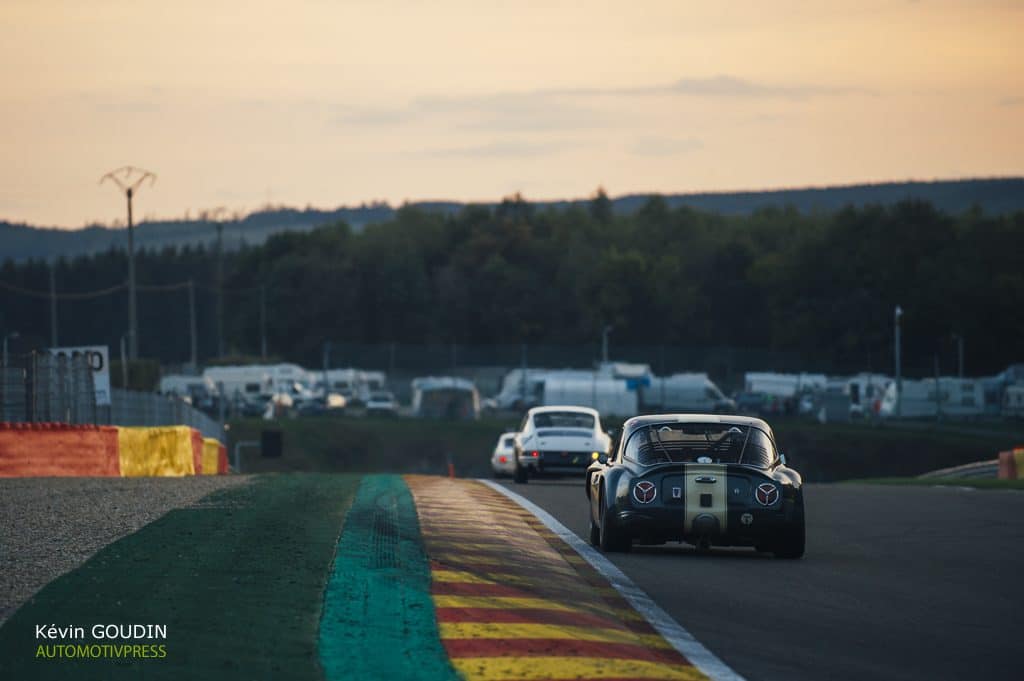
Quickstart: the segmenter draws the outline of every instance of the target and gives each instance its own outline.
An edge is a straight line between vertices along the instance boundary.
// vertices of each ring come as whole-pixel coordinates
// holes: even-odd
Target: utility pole
[[[261,344],[261,359],[265,361],[267,358],[267,346],[266,323],[266,287],[262,284],[260,287],[260,322]]]
[[[326,407],[330,384],[328,376],[330,361],[331,342],[329,340],[324,342],[323,353],[323,372],[324,394],[324,403]]]
[[[901,319],[904,311],[898,304],[894,310],[894,352],[895,370],[896,400],[894,412],[896,417],[899,418],[901,414],[902,392],[901,363]]]
[[[55,274],[56,264],[51,261],[49,269],[50,307],[51,342],[50,343],[51,348],[58,347],[57,310],[56,281]]]
[[[603,327],[602,336],[602,363],[608,363],[609,360],[608,355],[608,336],[613,327],[611,325],[607,325]]]
[[[136,190],[148,179],[151,186],[155,181],[156,175],[149,171],[131,166],[124,166],[101,176],[100,184],[109,179],[125,193],[127,202],[128,250],[129,270],[129,358],[133,360],[138,359],[138,339],[135,272],[133,230],[132,199]]]
[[[223,322],[224,306],[223,302],[224,294],[223,290],[224,272],[223,221],[219,218],[227,210],[222,205],[205,213],[203,217],[215,225],[217,235],[216,244],[216,290],[217,344],[217,357],[224,357]]]
[[[527,356],[527,343],[521,343],[521,378],[520,382],[521,394],[521,399],[524,410],[527,405],[527,367],[528,363]]]
[[[8,340],[18,339],[20,335],[19,332],[16,331],[5,334],[3,337],[2,344],[2,366],[6,368],[8,365]]]
[[[190,361],[193,371],[197,371],[198,367],[197,356],[197,330],[195,306],[195,288],[193,279],[188,279],[189,310],[190,332]]]

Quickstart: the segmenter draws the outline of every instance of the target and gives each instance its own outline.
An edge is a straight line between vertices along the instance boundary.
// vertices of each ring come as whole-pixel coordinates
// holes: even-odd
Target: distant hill
[[[889,183],[778,190],[662,195],[670,207],[687,206],[710,212],[744,215],[766,207],[792,207],[801,212],[833,212],[848,205],[891,204],[910,198],[927,201],[943,211],[957,215],[977,206],[990,215],[1024,211],[1024,178],[1001,178],[921,182]],[[345,221],[358,231],[367,225],[388,220],[396,209],[388,204],[379,203],[356,207],[344,207],[333,210],[270,209],[253,213],[240,220],[224,224],[225,247],[234,250],[242,244],[257,245],[273,234],[288,231],[309,231],[324,224]],[[22,261],[34,258],[71,257],[125,247],[124,229],[95,226],[74,230],[37,227],[0,221],[0,260]],[[212,223],[195,220],[143,222],[138,227],[135,240],[139,248],[151,249],[200,244],[210,247],[215,243],[216,231]],[[612,199],[615,213],[628,214],[640,209],[650,194],[631,194]],[[411,204],[424,209],[447,213],[459,211],[465,203],[437,201]],[[533,203],[539,208],[563,208],[587,203],[587,199]]]

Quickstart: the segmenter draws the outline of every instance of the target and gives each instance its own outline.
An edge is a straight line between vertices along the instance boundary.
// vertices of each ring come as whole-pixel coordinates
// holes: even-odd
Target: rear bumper
[[[628,533],[636,543],[662,543],[666,541],[680,541],[695,542],[705,538],[711,545],[726,546],[753,546],[774,538],[791,526],[794,521],[793,503],[787,500],[777,509],[746,507],[730,508],[726,514],[726,523],[694,523],[694,527],[688,534],[685,530],[685,511],[681,508],[652,508],[648,509],[624,508],[615,513],[614,521],[617,526]],[[749,525],[742,519],[749,514]]]
[[[525,456],[519,456],[519,466],[528,469],[531,474],[538,475],[581,475],[586,471],[592,461],[592,452],[570,452],[566,453],[558,452],[539,452],[539,457]]]
[[[500,462],[497,457],[491,457],[491,463],[492,469],[495,473],[502,474],[513,474],[515,470],[515,463],[513,455],[505,455],[506,459],[504,463]]]

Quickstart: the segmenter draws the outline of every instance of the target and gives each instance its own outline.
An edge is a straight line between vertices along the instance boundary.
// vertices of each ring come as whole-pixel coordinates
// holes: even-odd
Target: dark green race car
[[[693,414],[638,416],[625,422],[619,442],[609,459],[602,457],[588,467],[586,491],[590,508],[590,542],[604,551],[628,551],[632,544],[661,544],[671,541],[687,542],[703,549],[713,546],[748,546],[786,558],[801,558],[805,549],[804,500],[800,473],[786,466],[785,457],[778,453],[770,426],[759,418]]]

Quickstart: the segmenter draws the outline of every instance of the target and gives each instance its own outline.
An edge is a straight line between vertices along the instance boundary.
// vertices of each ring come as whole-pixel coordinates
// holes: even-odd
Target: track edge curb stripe
[[[477,480],[503,495],[531,513],[550,530],[571,547],[609,582],[666,640],[676,650],[689,660],[696,668],[715,681],[746,681],[742,677],[711,652],[655,602],[613,563],[585,542],[546,511],[524,497],[490,480],[481,479]]]

